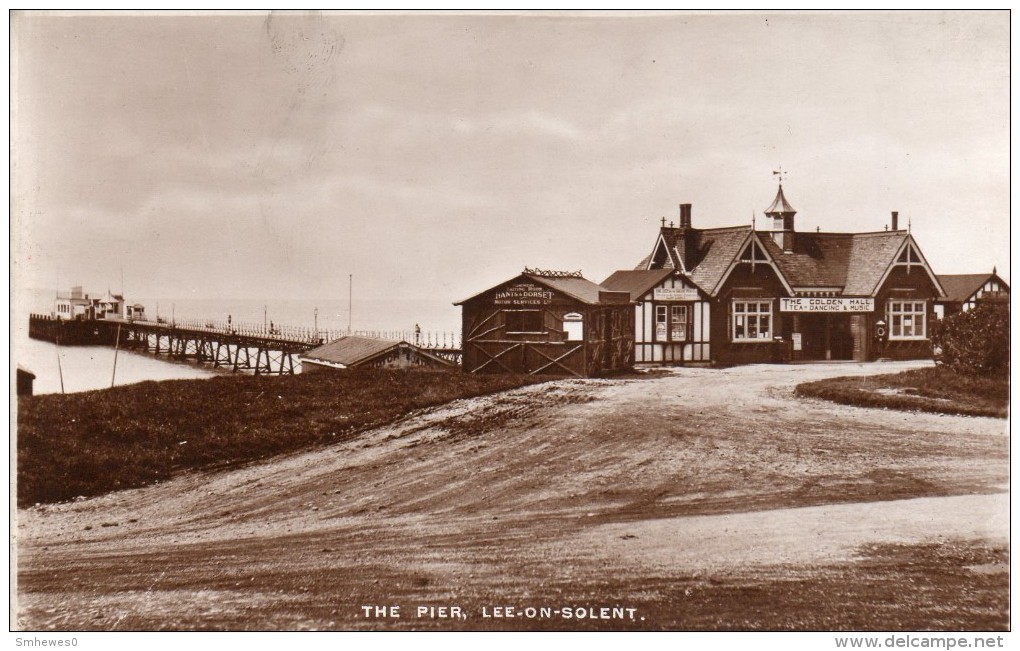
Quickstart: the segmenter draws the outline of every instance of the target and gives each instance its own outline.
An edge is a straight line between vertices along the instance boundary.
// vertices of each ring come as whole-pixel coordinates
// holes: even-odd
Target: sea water
[[[33,394],[61,393],[61,375],[64,392],[69,393],[109,388],[111,384],[120,385],[150,380],[155,381],[177,379],[208,378],[216,374],[211,370],[191,364],[174,362],[124,350],[115,351],[114,347],[98,346],[57,346],[52,343],[30,339],[27,335],[12,342],[12,353],[16,364],[30,371],[36,376],[33,386]],[[116,370],[114,373],[114,360],[116,354]]]

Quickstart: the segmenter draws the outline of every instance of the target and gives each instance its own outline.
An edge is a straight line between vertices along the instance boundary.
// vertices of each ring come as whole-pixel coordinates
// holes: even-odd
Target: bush
[[[963,375],[1005,377],[1009,375],[1009,305],[998,303],[980,303],[974,309],[956,314],[935,323],[932,332],[932,342],[936,352],[936,361]]]

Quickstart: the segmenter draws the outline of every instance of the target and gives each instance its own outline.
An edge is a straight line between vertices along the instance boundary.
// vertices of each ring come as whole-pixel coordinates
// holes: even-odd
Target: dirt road
[[[1008,529],[1008,441],[1005,421],[853,408],[793,397],[796,383],[830,376],[892,372],[919,364],[747,366],[725,370],[682,369],[645,379],[559,381],[435,408],[341,445],[230,471],[195,473],[148,488],[18,511],[19,625],[29,629],[149,630],[153,629],[568,628],[796,628],[830,626],[807,611],[818,605],[789,602],[780,613],[764,612],[792,580],[822,592],[837,575],[857,584],[835,608],[833,627],[889,628],[902,620],[870,620],[870,595],[896,594],[896,587],[869,583],[872,570],[885,576],[912,567],[961,567],[936,580],[941,589],[984,580],[981,627],[1007,621],[1007,601],[996,606]],[[639,615],[610,620],[565,618],[561,606],[632,606]],[[460,606],[464,618],[415,618],[417,605]],[[536,607],[531,618],[492,618],[494,606]],[[362,606],[402,606],[400,618],[367,616]],[[955,604],[932,603],[931,612],[943,613],[928,628],[959,625],[944,612]],[[914,604],[902,626],[922,628],[912,617],[924,617]],[[838,613],[859,607],[844,624]],[[699,589],[706,598],[690,603]]]

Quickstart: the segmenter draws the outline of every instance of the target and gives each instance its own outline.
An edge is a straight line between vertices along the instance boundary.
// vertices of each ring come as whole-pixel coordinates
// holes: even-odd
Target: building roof
[[[406,342],[387,340],[357,336],[346,336],[312,349],[301,355],[302,358],[347,366],[356,365],[403,345],[410,346]]]
[[[772,237],[772,231],[754,231],[755,238],[773,261],[781,277],[791,288],[831,288],[845,296],[868,296],[874,294],[901,249],[911,237],[906,231],[890,231],[867,233],[836,233],[794,232],[793,250],[785,251]],[[715,295],[731,267],[751,241],[751,225],[726,228],[694,229],[662,228],[652,253],[639,264],[638,269],[646,269],[650,266],[661,272],[676,268],[686,269],[688,278],[705,292]],[[614,284],[626,281],[614,279],[616,274],[610,277]],[[667,257],[658,250],[666,246]]]
[[[938,278],[946,293],[946,302],[963,302],[968,300],[988,281],[994,279],[1008,288],[1007,284],[994,273],[970,274],[939,274]]]
[[[723,278],[735,258],[740,255],[751,235],[751,226],[733,227],[695,231],[691,259],[685,262],[691,280],[706,292],[713,293]],[[688,237],[692,236],[689,232]]]
[[[793,251],[785,252],[768,233],[759,233],[759,239],[790,285],[797,287],[843,287],[846,283],[849,264],[854,246],[854,235],[839,233],[795,233]]]
[[[615,272],[601,283],[602,287],[612,291],[628,292],[632,301],[636,301],[673,273],[672,269],[665,268],[661,269],[620,270]]]
[[[768,215],[795,214],[796,210],[789,204],[785,197],[781,183],[780,184],[776,197],[770,206],[766,209],[765,213]]]
[[[847,269],[847,279],[842,293],[849,295],[870,295],[876,291],[886,272],[906,240],[912,239],[909,234],[903,231],[854,234],[853,247]]]
[[[526,273],[522,274],[533,281],[559,291],[580,301],[590,304],[599,304],[599,292],[609,290],[589,280],[579,277],[551,277]]]
[[[561,276],[545,275],[526,271],[521,274],[494,287],[498,287],[523,280],[530,281],[554,290],[581,302],[593,305],[600,304],[600,293],[614,291],[584,278],[579,275]],[[493,288],[489,288],[470,297],[454,303],[456,305],[461,305],[490,292]]]

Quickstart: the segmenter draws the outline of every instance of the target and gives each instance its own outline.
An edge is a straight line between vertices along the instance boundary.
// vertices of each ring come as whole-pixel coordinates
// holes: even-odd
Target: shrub
[[[953,315],[935,323],[932,332],[932,342],[936,352],[936,360],[960,374],[969,375],[1004,377],[1009,375],[1009,305],[998,303],[979,303],[974,309]]]

